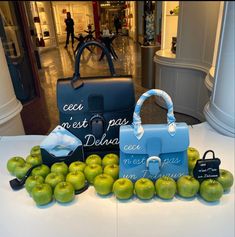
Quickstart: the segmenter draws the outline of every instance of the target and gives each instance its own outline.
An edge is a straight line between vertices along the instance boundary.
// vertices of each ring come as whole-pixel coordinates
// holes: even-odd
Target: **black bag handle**
[[[81,194],[82,193],[88,189],[89,188],[89,184],[86,180],[85,186],[82,188],[78,190],[75,190],[75,195]]]
[[[102,44],[96,41],[89,41],[84,43],[80,46],[80,47],[76,55],[75,62],[75,72],[73,78],[71,82],[74,89],[78,88],[83,85],[82,79],[81,81],[80,78],[80,61],[83,50],[87,47],[91,45],[93,45],[97,46],[101,48],[105,54],[107,58],[108,63],[111,76],[113,76],[115,75],[115,71],[112,59],[110,54],[107,48]]]
[[[209,150],[205,152],[202,159],[204,160],[206,156],[207,153],[211,152],[213,155],[213,159],[215,159],[215,154],[213,150]]]

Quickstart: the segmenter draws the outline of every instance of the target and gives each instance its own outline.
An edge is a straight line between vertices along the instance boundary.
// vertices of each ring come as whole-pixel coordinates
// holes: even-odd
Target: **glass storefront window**
[[[4,44],[3,43],[6,52],[8,56],[12,59],[16,58],[21,56],[21,54],[17,36],[17,32],[18,28],[16,24],[15,26],[13,19],[12,18],[10,7],[8,3],[9,2],[2,2],[1,1],[0,6],[1,24],[4,29],[5,36]]]
[[[31,62],[30,62],[28,49],[23,32],[23,23],[19,21],[21,18],[19,10],[16,2],[4,1],[0,3],[0,35],[5,53],[12,81],[16,96],[23,104],[33,99],[36,95],[36,91],[34,81],[34,76],[32,71]]]
[[[55,31],[55,26],[53,17],[52,6],[51,2],[31,1],[29,2],[30,8],[30,12],[27,13],[32,15],[29,17],[31,18],[34,24],[36,32],[35,37],[36,41],[36,45],[38,48],[39,52],[43,52],[44,50],[49,48],[53,48],[57,46],[57,41]]]

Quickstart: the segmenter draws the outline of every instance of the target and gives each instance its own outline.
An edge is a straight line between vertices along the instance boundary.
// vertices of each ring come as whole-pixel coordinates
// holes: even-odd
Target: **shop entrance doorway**
[[[84,32],[88,30],[88,25],[92,25],[91,26],[94,31],[94,21],[93,10],[92,1],[60,1],[62,2],[56,1],[52,1],[53,15],[54,15],[55,23],[56,34],[58,39],[58,42],[64,44],[66,40],[66,26],[65,21],[67,14],[69,11],[74,22],[74,35],[78,38],[80,34],[85,35],[88,33]]]

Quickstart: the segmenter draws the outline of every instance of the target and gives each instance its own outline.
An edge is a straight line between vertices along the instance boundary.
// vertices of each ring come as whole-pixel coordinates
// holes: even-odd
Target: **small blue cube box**
[[[75,136],[70,132],[61,126],[57,126],[42,142],[40,145],[43,163],[49,166],[56,162],[64,162],[68,165],[74,161],[81,160],[79,161],[84,161],[84,158],[82,142]]]

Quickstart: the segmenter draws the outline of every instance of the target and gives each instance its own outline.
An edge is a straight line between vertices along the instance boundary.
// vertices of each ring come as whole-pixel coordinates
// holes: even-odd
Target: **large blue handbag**
[[[187,124],[182,122],[178,123],[175,122],[175,118],[173,112],[173,104],[169,95],[164,91],[156,89],[152,89],[143,94],[136,103],[133,119],[133,125],[120,126],[120,168],[119,177],[130,178],[133,182],[142,177],[148,178],[154,181],[161,176],[169,176],[177,180],[180,176],[188,174],[187,150],[189,143],[189,133]],[[146,99],[152,95],[161,96],[165,101],[168,109],[167,118],[167,124],[151,124],[143,125],[141,124],[140,111],[142,105]]]
[[[91,154],[98,154],[102,156],[108,153],[119,153],[119,131],[120,125],[132,123],[132,117],[135,105],[134,87],[131,75],[116,75],[113,63],[110,54],[105,46],[95,41],[90,41],[83,44],[79,49],[76,55],[75,64],[75,72],[73,77],[61,79],[57,80],[57,104],[59,111],[60,125],[68,130],[82,141],[84,148],[84,152],[86,157]],[[101,48],[107,57],[107,59],[111,76],[102,76],[80,77],[80,60],[83,50],[87,47],[92,45],[97,46]]]

